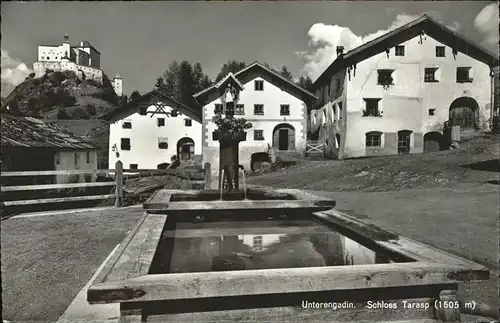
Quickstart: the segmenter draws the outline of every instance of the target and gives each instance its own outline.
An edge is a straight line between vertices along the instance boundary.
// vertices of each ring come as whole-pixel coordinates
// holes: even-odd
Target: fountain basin
[[[412,322],[449,322],[461,320],[455,294],[461,282],[488,279],[489,271],[483,266],[385,230],[342,213],[326,205],[332,202],[297,190],[276,190],[276,193],[292,195],[295,199],[288,200],[224,201],[207,200],[202,192],[169,190],[151,198],[148,209],[88,290],[87,298],[90,303],[120,303],[121,319],[128,322],[207,322],[238,321],[381,322],[389,321]],[[435,308],[439,301],[448,308]],[[187,196],[200,196],[201,201],[191,197],[186,201]]]

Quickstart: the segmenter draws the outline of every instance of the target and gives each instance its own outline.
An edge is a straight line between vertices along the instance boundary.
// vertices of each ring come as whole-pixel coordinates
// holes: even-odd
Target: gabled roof
[[[212,93],[220,88],[223,83],[220,82],[228,82],[229,79],[233,78],[239,81],[242,87],[241,83],[245,83],[252,78],[252,74],[257,73],[268,77],[270,82],[300,97],[303,101],[308,102],[317,98],[315,95],[298,86],[293,82],[285,78],[258,62],[255,62],[234,74],[230,73],[222,80],[204,90],[193,95],[199,104],[203,105],[207,104],[208,96]]]
[[[94,145],[84,138],[73,134],[66,129],[53,124],[43,122],[41,120],[29,117],[17,117],[7,113],[1,113],[1,136],[0,141],[2,147],[37,148],[45,148],[59,150],[69,150],[92,149],[97,149]]]
[[[422,31],[439,42],[488,65],[492,67],[499,65],[499,61],[496,55],[495,55],[480,45],[475,43],[426,15],[423,16],[411,22],[355,48],[344,54],[337,57],[333,63],[322,73],[314,83],[314,87],[326,81],[328,77],[336,73],[339,69],[356,64],[366,59],[385,51],[389,48],[393,47],[409,40],[419,35]]]
[[[161,92],[157,90],[153,90],[141,96],[141,97],[134,101],[129,102],[124,105],[101,116],[99,118],[110,122],[114,122],[121,119],[126,115],[130,115],[138,111],[139,107],[144,106],[148,107],[157,103],[158,102],[154,102],[156,97],[161,100],[167,105],[178,110],[182,114],[187,116],[198,122],[202,122],[201,110],[194,107],[190,107],[184,104],[173,99]]]

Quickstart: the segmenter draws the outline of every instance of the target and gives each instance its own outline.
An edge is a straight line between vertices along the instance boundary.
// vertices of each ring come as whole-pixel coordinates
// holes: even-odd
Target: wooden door
[[[288,150],[289,146],[288,129],[279,129],[278,138],[278,150]]]

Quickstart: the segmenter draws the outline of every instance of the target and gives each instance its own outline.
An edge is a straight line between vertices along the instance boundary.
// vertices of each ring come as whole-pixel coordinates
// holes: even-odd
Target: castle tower
[[[117,96],[122,97],[123,93],[123,81],[121,77],[118,72],[117,72],[115,76],[112,81],[112,85]]]
[[[62,62],[62,58],[66,58],[67,57],[69,61],[71,46],[68,34],[66,33],[65,32],[64,39],[62,45],[62,53],[60,53],[61,60]]]

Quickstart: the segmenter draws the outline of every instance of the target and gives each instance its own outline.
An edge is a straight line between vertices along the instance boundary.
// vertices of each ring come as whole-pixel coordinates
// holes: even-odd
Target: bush
[[[57,119],[63,120],[70,119],[69,115],[67,113],[65,108],[63,107],[59,107],[58,110],[57,115]]]
[[[66,78],[64,74],[63,73],[58,71],[59,72],[55,72],[51,74],[50,73],[49,79],[51,83],[55,86],[59,86]]]
[[[87,110],[88,115],[93,116],[95,116],[97,114],[97,110],[96,106],[92,104],[88,104],[86,107],[86,112]]]
[[[72,113],[72,117],[75,119],[89,119],[89,114],[83,108],[79,107],[78,107],[74,109]]]

